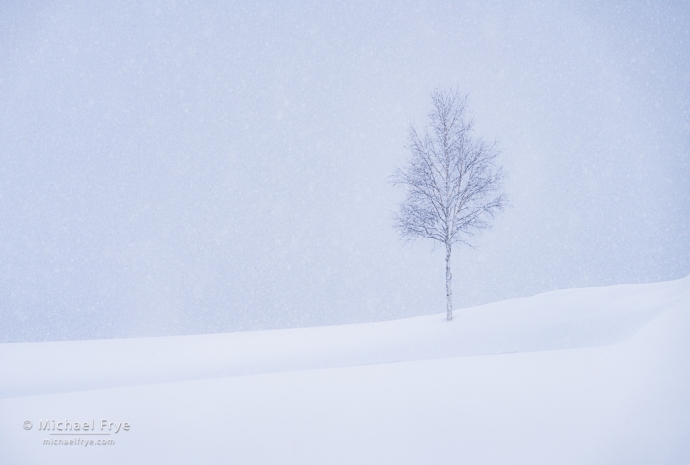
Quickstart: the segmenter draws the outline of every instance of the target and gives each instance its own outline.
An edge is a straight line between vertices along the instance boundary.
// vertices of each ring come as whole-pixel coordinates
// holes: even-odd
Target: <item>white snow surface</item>
[[[670,282],[558,291],[456,311],[455,321],[447,323],[443,314],[386,322],[239,333],[133,339],[0,344],[0,464],[66,463],[334,464],[603,464],[690,463],[690,277]],[[43,429],[39,426],[54,420],[56,424],[69,422],[72,430]],[[96,431],[74,431],[76,422],[94,424]],[[88,440],[115,440],[113,445],[81,445]],[[78,445],[44,445],[44,440],[82,442]],[[116,423],[129,422],[130,430],[115,432]],[[102,419],[115,424],[100,430]],[[28,419],[32,429],[22,427]]]

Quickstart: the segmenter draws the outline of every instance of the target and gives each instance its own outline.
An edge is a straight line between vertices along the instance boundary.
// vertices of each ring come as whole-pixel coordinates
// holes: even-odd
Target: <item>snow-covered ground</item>
[[[605,464],[690,463],[690,279],[669,282],[559,291],[457,311],[455,321],[445,324],[443,315],[367,324],[240,333],[141,339],[0,344],[0,464],[66,463],[279,464],[459,464]],[[87,423],[91,429],[75,431],[74,424]],[[115,441],[110,445],[83,444],[88,441]]]

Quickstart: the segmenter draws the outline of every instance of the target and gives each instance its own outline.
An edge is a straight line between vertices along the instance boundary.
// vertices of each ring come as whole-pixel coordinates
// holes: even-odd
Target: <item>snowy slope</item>
[[[441,315],[370,324],[230,334],[144,339],[0,345],[0,456],[2,463],[266,463],[690,463],[690,277],[673,282],[560,291],[463,310],[452,324],[444,323]],[[132,429],[104,436],[51,436],[36,425],[44,420],[93,421],[98,428],[102,419],[130,423]],[[114,438],[115,446],[43,446],[43,439]],[[28,431],[21,426],[26,419],[35,425]]]
[[[631,335],[655,317],[688,296],[690,281],[689,277],[678,281],[651,284],[563,290],[456,311],[456,320],[450,324],[444,323],[445,315],[434,315],[387,322],[336,326],[193,336],[112,340],[0,344],[0,398],[122,386],[321,368],[330,368],[402,361],[599,346],[620,341]]]

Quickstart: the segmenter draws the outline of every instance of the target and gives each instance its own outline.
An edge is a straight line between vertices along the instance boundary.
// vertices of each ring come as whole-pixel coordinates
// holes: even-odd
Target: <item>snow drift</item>
[[[0,456],[3,463],[201,463],[669,463],[690,463],[690,277],[671,282],[558,291],[458,311],[452,324],[439,315],[377,323],[226,334],[139,339],[0,344]],[[93,422],[96,431],[39,429],[46,421]],[[43,445],[45,440],[114,440],[114,445]],[[130,431],[99,429],[102,420],[129,423]]]

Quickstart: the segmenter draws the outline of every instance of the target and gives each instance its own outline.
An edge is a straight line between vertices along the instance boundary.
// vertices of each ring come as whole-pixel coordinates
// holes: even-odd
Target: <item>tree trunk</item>
[[[447,320],[448,322],[452,321],[452,277],[450,267],[451,247],[451,243],[446,243],[446,285],[447,307]]]

